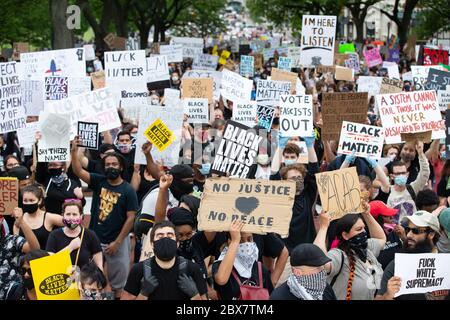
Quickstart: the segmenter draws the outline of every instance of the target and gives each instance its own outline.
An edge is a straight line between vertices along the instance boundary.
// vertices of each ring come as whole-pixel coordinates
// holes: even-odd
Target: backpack
[[[141,238],[142,234],[147,234],[149,230],[151,227],[149,224],[147,229],[147,224],[145,225],[141,225],[141,219],[143,204],[144,201],[149,194],[156,189],[159,188],[159,184],[155,184],[157,185],[152,186],[148,191],[143,197],[140,204],[139,208],[136,212],[134,221],[133,230],[137,238]]]
[[[244,285],[241,282],[233,267],[232,274],[237,282],[240,288],[240,296],[238,300],[269,300],[269,294],[268,289],[263,287],[262,266],[262,262],[258,262],[258,286]]]
[[[407,183],[406,188],[411,197],[414,202],[415,202],[416,198],[416,194],[414,190],[410,184],[408,184]]]
[[[179,262],[179,273],[182,274],[186,274],[187,276],[187,262],[188,260],[181,256],[178,256]],[[150,278],[152,275],[151,263],[151,259],[149,258],[144,261],[144,278]]]

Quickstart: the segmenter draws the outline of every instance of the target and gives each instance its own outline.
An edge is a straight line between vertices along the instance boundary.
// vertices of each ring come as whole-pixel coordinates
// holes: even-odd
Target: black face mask
[[[63,169],[61,168],[50,168],[52,169],[48,169],[49,174],[53,177],[55,177],[61,175],[63,173]]]
[[[175,256],[177,251],[177,242],[174,240],[167,237],[165,237],[154,242],[154,253],[157,258],[163,261],[168,261],[172,260]]]
[[[192,238],[186,240],[180,241],[179,250],[184,254],[191,255],[192,253]]]
[[[25,212],[31,214],[35,213],[38,209],[39,208],[39,204],[38,203],[30,204],[24,204],[23,202],[22,207],[22,209],[25,214]]]
[[[174,179],[170,189],[172,193],[177,200],[180,200],[183,195],[187,195],[193,192],[193,187],[194,187],[193,183],[186,183],[184,182],[180,179]]]
[[[28,277],[30,278],[23,278],[23,282],[26,289],[30,290],[34,289],[34,283],[32,277]]]
[[[105,171],[106,178],[109,180],[114,180],[118,178],[120,176],[121,172],[119,169],[113,168],[109,167],[111,168],[106,168]]]
[[[275,117],[274,119],[273,117],[273,125],[279,125],[280,123],[280,118],[279,117]]]
[[[367,253],[368,239],[367,234],[365,231],[356,235],[348,240],[350,247],[358,256],[361,260],[365,263],[367,259]]]

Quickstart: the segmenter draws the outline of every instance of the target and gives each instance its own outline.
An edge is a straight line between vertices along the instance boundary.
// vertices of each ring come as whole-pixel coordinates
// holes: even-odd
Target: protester
[[[81,300],[112,300],[113,296],[104,291],[107,285],[107,280],[101,269],[98,264],[92,261],[86,264],[81,268],[79,289],[80,291]]]
[[[25,255],[21,261],[21,266],[20,264],[19,272],[22,277],[23,286],[22,290],[22,295],[20,299],[31,300],[37,300],[36,290],[34,283],[30,266],[30,261],[31,261],[48,256],[50,255],[47,251],[40,249],[35,249],[25,254]]]
[[[440,238],[436,245],[439,253],[450,253],[450,209],[447,208],[440,212],[440,213],[438,217],[440,225]]]

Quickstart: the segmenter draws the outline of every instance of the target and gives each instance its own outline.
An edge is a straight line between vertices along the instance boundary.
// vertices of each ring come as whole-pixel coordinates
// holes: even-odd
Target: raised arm
[[[140,171],[140,166],[139,164],[135,164],[133,174],[130,183],[133,189],[133,190],[137,192],[139,189],[140,184],[141,180]]]
[[[390,183],[388,178],[383,170],[383,168],[379,165],[377,161],[371,158],[366,158],[370,165],[372,167],[376,174],[376,180],[380,182],[381,184],[381,189],[384,193],[388,193],[390,189]]]
[[[159,186],[160,186],[156,204],[155,209],[155,224],[163,221],[166,219],[167,207],[169,195],[169,188],[171,185],[173,181],[173,176],[171,175],[162,175],[159,182]]]
[[[362,212],[362,216],[368,228],[370,234],[370,238],[378,240],[380,244],[380,247],[383,248],[385,244],[386,240],[386,236],[384,231],[382,227],[381,226],[370,213],[370,207],[368,203],[367,202],[365,206],[366,208],[367,209]]]
[[[162,175],[164,174],[159,168],[157,164],[155,163],[151,154],[152,144],[149,142],[145,142],[142,146],[142,151],[144,154],[146,158],[147,171],[152,175],[154,179],[159,180]]]
[[[72,158],[72,169],[75,175],[79,177],[82,180],[89,185],[90,185],[91,179],[89,172],[82,168],[81,162],[77,156],[78,152],[78,144],[81,144],[81,140],[79,136],[75,136],[74,140],[72,142],[71,156]]]
[[[313,243],[319,247],[326,255],[327,253],[326,240],[327,232],[331,219],[331,218],[328,212],[324,211],[322,211],[322,212],[319,216],[319,222],[320,226],[315,239]],[[331,263],[326,263],[325,268],[328,274],[331,272]]]
[[[332,161],[336,159],[336,155],[332,152],[330,144],[328,140],[324,140],[323,142],[324,148],[324,152],[325,158],[327,162],[327,163],[331,163]]]
[[[22,209],[17,207],[13,211],[12,215],[15,219],[14,227],[18,229],[22,230],[23,233],[26,240],[26,242],[22,248],[22,253],[27,253],[35,249],[39,249],[40,247],[39,243],[34,233],[28,224],[24,221],[23,217],[23,213]]]
[[[440,139],[434,139],[430,146],[430,147],[425,153],[426,156],[428,160],[433,161],[433,162],[439,160],[439,151]]]
[[[423,151],[423,147],[424,145],[422,141],[417,141],[416,145],[416,149],[418,154],[420,170],[417,176],[416,180],[411,183],[411,187],[412,187],[416,194],[425,188],[428,182],[430,174],[429,162]]]
[[[350,155],[346,155],[345,159],[342,163],[340,169],[348,168],[355,160],[355,152],[354,152]]]
[[[312,137],[304,137],[304,140],[306,144],[308,152],[308,162],[311,163],[317,163],[318,161],[317,155],[314,148],[315,137],[314,136]]]

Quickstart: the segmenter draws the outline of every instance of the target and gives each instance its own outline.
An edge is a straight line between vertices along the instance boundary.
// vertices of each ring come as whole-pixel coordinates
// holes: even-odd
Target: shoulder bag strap
[[[80,247],[78,248],[76,257],[75,264],[73,265],[77,266],[77,262],[78,262],[79,255],[81,248],[84,236],[85,228],[82,228],[81,239]]]
[[[344,258],[345,258],[343,253],[341,250],[341,263],[340,268],[338,272],[333,278],[330,284],[330,285],[332,288],[334,284],[337,279],[337,278],[340,274],[342,270],[344,262]]]

